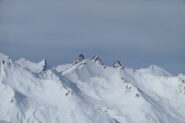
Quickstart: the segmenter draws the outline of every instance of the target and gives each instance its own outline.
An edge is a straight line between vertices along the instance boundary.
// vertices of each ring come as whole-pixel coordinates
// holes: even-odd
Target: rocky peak
[[[122,65],[122,61],[121,63],[118,59],[118,61],[116,61],[113,63],[113,67],[116,68],[124,68],[123,63]]]
[[[92,62],[93,62],[103,65],[103,63],[99,56],[97,55],[96,55],[92,58]]]
[[[79,54],[76,58],[74,62],[74,64],[76,64],[84,60],[85,58],[83,54]]]

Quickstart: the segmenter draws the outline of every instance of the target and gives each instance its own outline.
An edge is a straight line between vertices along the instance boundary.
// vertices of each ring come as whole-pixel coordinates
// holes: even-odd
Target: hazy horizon
[[[83,53],[88,59],[95,55],[99,55],[105,64],[110,65],[116,60],[120,60],[127,66],[134,68],[143,68],[153,64],[164,68],[174,74],[181,73],[185,73],[185,4],[184,0],[153,0],[149,1],[143,0],[139,1],[135,0],[114,0],[116,1],[108,0],[69,0],[71,1],[57,0],[52,1],[46,0],[34,0],[30,1],[20,0],[0,0],[0,52],[4,53],[16,60],[23,57],[35,62],[45,58],[52,65],[56,65],[73,62],[73,60],[78,54]]]

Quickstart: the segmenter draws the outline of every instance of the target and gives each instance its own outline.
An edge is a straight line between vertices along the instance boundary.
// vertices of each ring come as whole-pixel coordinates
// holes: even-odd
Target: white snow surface
[[[15,62],[9,57],[1,53],[0,54],[0,123],[185,123],[185,75],[181,74],[174,76],[162,68],[156,66],[135,70],[124,66],[124,69],[103,65],[95,62],[90,59],[85,59],[76,64],[60,65],[56,67],[47,67],[47,69],[42,68],[47,66],[45,60],[38,63],[34,63],[23,58]]]
[[[37,63],[34,63],[30,61],[25,59],[26,58],[22,58],[18,60],[17,59],[16,63],[29,70],[30,70],[35,73],[38,73],[45,69],[46,64],[46,60],[43,60]]]

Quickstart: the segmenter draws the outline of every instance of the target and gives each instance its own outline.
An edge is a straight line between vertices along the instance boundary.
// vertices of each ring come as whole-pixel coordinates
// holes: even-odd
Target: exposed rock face
[[[75,58],[74,64],[76,64],[84,60],[85,58],[83,54],[79,54],[76,59]]]
[[[47,68],[47,63],[46,59],[44,59],[39,63],[42,64],[42,69],[43,67],[42,71],[45,71]]]
[[[119,61],[115,61],[113,64],[113,67],[116,68],[124,68],[123,64]]]
[[[96,55],[92,58],[92,62],[93,62],[103,65],[103,63],[99,56],[97,55]]]

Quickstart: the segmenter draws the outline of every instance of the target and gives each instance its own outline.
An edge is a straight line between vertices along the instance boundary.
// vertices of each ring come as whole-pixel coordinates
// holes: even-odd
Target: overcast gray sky
[[[87,57],[91,57],[96,54],[100,55],[105,63],[109,65],[113,63],[113,61],[118,59],[124,62],[127,66],[135,68],[147,67],[148,65],[153,64],[159,65],[174,74],[181,73],[185,73],[185,0],[0,0],[0,51],[10,56],[14,59],[25,57],[33,61],[38,61],[44,58],[48,60],[49,64],[54,65],[72,62],[75,56],[83,52]]]

